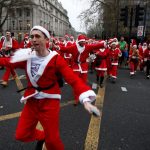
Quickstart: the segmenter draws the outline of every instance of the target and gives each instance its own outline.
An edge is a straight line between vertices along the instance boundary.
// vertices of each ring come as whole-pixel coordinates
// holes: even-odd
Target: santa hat
[[[80,34],[77,39],[78,42],[85,42],[86,41],[86,37],[84,35]]]
[[[66,38],[69,38],[69,35],[67,34],[66,33],[64,37]]]
[[[113,39],[109,39],[108,42],[110,45],[115,45],[113,44],[117,45],[118,43],[117,38],[111,38]]]
[[[29,34],[27,33],[24,35],[24,39],[28,39],[29,38]]]
[[[70,36],[70,39],[74,39],[74,37],[72,36]]]
[[[131,47],[136,48],[137,48],[137,45],[135,44]]]
[[[135,46],[137,46],[136,41],[135,39],[132,39],[131,42],[132,47]]]
[[[50,34],[49,33],[44,27],[37,25],[38,26],[34,26],[31,30],[30,33],[30,35],[33,30],[38,30],[42,32],[46,37],[50,39]]]

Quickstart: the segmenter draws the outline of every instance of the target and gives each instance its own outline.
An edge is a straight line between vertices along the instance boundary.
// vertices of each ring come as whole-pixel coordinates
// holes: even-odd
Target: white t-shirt
[[[37,73],[40,67],[40,66],[42,63],[49,55],[44,57],[37,56],[32,58],[31,61],[31,74],[33,78]]]
[[[33,78],[37,73],[40,67],[40,66],[42,63],[46,58],[47,57],[49,56],[41,57],[37,56],[37,57],[32,58],[31,63],[31,74]],[[37,98],[35,99],[40,99],[45,98],[39,94],[41,93],[39,93],[33,97]]]

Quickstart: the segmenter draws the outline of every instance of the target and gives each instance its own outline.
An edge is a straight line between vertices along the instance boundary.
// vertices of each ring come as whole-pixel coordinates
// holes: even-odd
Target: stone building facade
[[[64,34],[72,32],[71,31],[71,25],[68,18],[67,11],[63,8],[61,3],[56,0],[20,0],[20,2],[15,5],[10,12],[8,17],[3,27],[3,31],[10,30],[14,36],[21,36],[21,37],[25,34],[23,33],[28,33],[33,26],[36,25],[40,25],[45,27],[52,35],[59,36],[64,36]]]

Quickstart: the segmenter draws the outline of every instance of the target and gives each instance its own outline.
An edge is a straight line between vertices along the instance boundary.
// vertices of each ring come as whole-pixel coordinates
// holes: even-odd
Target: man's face
[[[33,30],[31,33],[31,43],[33,46],[33,47],[35,50],[36,51],[42,50],[46,48],[46,45],[47,39],[43,33],[41,31],[37,30]]]
[[[9,40],[11,36],[11,33],[10,32],[6,32],[6,39]]]
[[[84,46],[86,42],[85,41],[81,41],[77,43],[82,47],[84,47]]]
[[[124,41],[124,37],[121,37],[121,41]]]
[[[116,44],[111,44],[111,48],[114,49],[116,48]]]

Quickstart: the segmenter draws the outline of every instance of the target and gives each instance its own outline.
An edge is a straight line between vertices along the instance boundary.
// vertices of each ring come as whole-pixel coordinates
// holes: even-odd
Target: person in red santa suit
[[[107,61],[108,65],[108,75],[112,83],[115,83],[117,78],[118,63],[119,57],[121,57],[122,54],[120,49],[116,47],[117,45],[117,43],[116,42],[112,42],[111,44],[110,42],[109,55],[107,60],[108,62]]]
[[[9,57],[14,54],[13,53],[13,52],[20,47],[19,46],[19,45],[17,41],[11,37],[11,33],[8,31],[6,32],[6,36],[0,43],[0,50],[2,53],[3,57]],[[8,84],[8,82],[10,74],[12,74],[13,78],[17,77],[16,76],[16,74],[13,68],[10,68],[6,67],[6,70],[2,78],[2,82],[0,84],[4,87],[6,87]]]
[[[129,54],[129,58],[130,72],[130,77],[133,78],[136,72],[139,62],[140,58],[139,51],[137,48],[137,45],[133,45],[133,47],[131,44],[131,48]]]
[[[107,60],[108,54],[109,52],[107,48],[99,48],[101,49],[97,50],[95,54],[96,54],[96,58],[95,63],[96,61],[95,65],[95,69],[97,73],[97,81],[99,81],[99,76],[100,78],[100,82],[99,82],[101,89],[103,86],[104,75],[107,70]]]
[[[83,34],[79,35],[75,44],[71,46],[67,46],[67,47],[60,46],[60,51],[66,53],[71,53],[73,58],[73,60],[72,67],[71,67],[76,74],[86,83],[87,81],[88,65],[89,64],[87,60],[87,57],[88,59],[90,53],[96,49],[97,49],[101,48],[105,46],[105,42],[104,41],[100,42],[99,42],[96,44],[86,44],[86,38]],[[74,93],[75,97],[75,101],[77,99],[77,95],[75,94]]]
[[[143,54],[144,60],[144,61],[146,68],[146,78],[149,79],[150,79],[150,43],[149,43],[146,50],[144,52],[144,56]]]
[[[141,57],[139,64],[141,66],[139,66],[141,71],[143,71],[145,66],[144,57],[144,53],[147,48],[147,43],[145,42],[144,41],[143,45],[138,47],[139,51],[139,54]]]
[[[22,48],[30,48],[31,47],[31,43],[29,39],[29,34],[25,34],[24,37],[24,39],[20,42],[19,47]]]
[[[16,139],[25,142],[31,142],[38,139],[36,150],[41,150],[44,140],[47,150],[64,150],[64,146],[60,138],[59,131],[60,102],[61,96],[60,92],[61,92],[59,85],[58,85],[56,73],[60,72],[64,78],[73,88],[73,89],[78,96],[78,100],[83,104],[86,110],[90,113],[94,112],[98,115],[100,115],[99,110],[95,106],[90,103],[95,100],[96,94],[92,91],[90,87],[85,84],[76,74],[74,74],[72,70],[67,64],[63,57],[58,54],[57,52],[47,49],[46,46],[47,39],[50,38],[49,32],[41,26],[34,26],[31,30],[30,35],[31,33],[31,42],[33,46],[33,49],[29,49],[25,51],[24,49],[17,51],[11,59],[10,63],[8,58],[0,58],[0,65],[3,65],[16,68],[21,68],[26,70],[27,80],[28,81],[26,90],[23,97],[21,98],[21,102],[27,101],[22,111],[21,116],[18,123],[16,131],[16,136],[15,134]],[[44,131],[37,130],[36,126],[39,121],[43,127]]]
[[[72,63],[72,54],[70,53],[64,53],[64,58],[69,66],[71,67]],[[75,43],[71,42],[71,41],[69,37],[70,36],[66,34],[64,37],[64,45],[65,47],[73,45]]]

